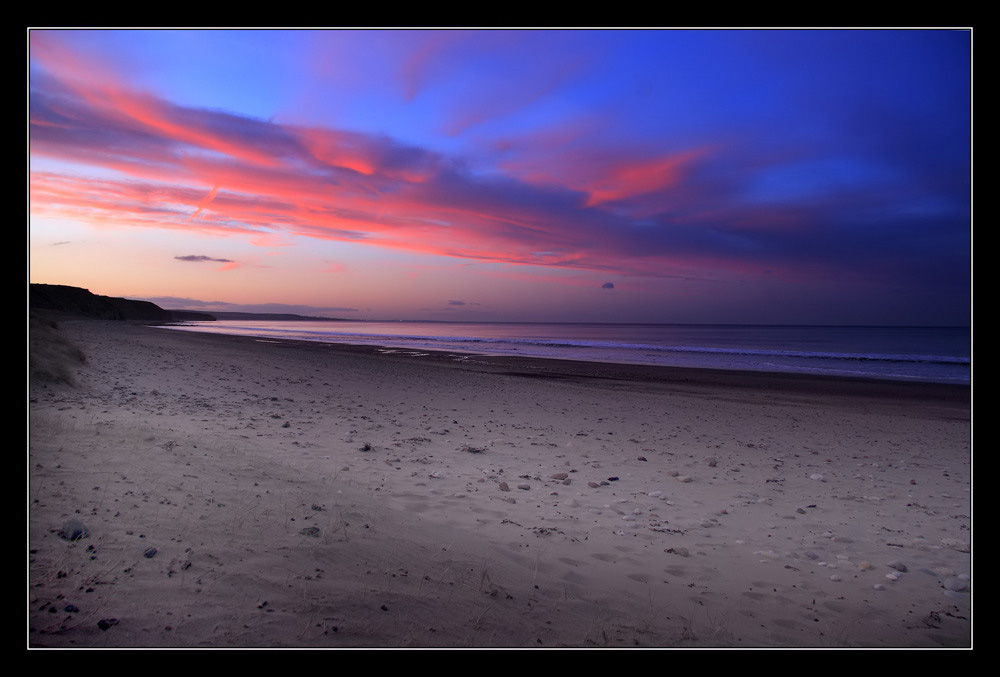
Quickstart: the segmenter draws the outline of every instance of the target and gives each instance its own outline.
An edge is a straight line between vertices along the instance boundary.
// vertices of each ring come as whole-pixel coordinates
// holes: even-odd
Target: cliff
[[[181,318],[176,312],[165,310],[150,302],[96,295],[85,289],[65,285],[29,284],[29,309],[33,311],[40,310],[96,319],[150,322],[165,322],[182,320],[213,320],[211,315],[187,312]]]

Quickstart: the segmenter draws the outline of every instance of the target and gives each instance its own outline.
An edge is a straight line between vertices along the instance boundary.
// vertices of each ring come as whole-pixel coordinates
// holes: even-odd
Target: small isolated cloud
[[[235,261],[228,259],[211,257],[203,255],[187,255],[183,256],[179,256],[173,257],[177,260],[187,262],[209,262],[232,263]]]
[[[615,285],[611,282],[607,282],[603,284],[601,288],[604,289],[614,289]]]
[[[459,300],[449,300],[447,305],[456,306],[462,306],[466,305],[465,301]]]

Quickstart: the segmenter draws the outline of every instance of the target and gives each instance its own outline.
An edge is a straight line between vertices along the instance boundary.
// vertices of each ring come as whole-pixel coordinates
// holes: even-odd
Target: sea
[[[971,385],[971,332],[969,327],[778,326],[766,325],[449,322],[403,321],[299,321],[228,320],[205,322],[188,322],[171,325],[170,329],[257,337],[267,340],[291,340],[375,346],[388,350],[447,351],[466,354],[505,355],[617,363],[774,372]]]

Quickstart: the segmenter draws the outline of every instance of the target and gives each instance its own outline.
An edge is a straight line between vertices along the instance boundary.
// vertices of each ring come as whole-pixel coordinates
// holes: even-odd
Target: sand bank
[[[968,388],[633,367],[262,341],[96,321],[68,321],[59,328],[87,356],[72,385],[31,383],[29,396],[28,646],[40,647],[971,647],[971,407]]]

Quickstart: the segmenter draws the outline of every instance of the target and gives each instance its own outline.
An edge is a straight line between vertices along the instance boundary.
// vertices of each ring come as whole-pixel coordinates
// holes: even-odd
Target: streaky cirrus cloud
[[[40,171],[33,174],[32,203],[38,214],[85,212],[84,219],[111,219],[170,228],[249,231],[286,230],[322,238],[362,240],[375,244],[468,258],[554,265],[605,266],[598,260],[622,254],[620,240],[635,226],[614,214],[588,209],[589,204],[645,191],[623,185],[621,164],[615,165],[606,185],[589,193],[561,187],[541,187],[501,177],[478,178],[447,158],[384,138],[332,130],[305,129],[243,118],[218,111],[185,110],[146,98],[143,116],[122,119],[132,108],[117,108],[113,115],[63,90],[58,104],[41,92],[36,96],[31,134],[32,153],[39,158],[85,163],[123,175],[94,184],[93,179]],[[245,153],[232,138],[268,141]],[[65,121],[68,116],[89,121],[86,129],[76,133]],[[649,186],[658,187],[664,180],[655,169]],[[211,138],[207,130],[220,130]]]
[[[970,193],[967,102],[941,100],[963,92],[962,37],[935,32],[815,33],[831,52],[812,51],[818,83],[800,91],[805,75],[790,65],[784,79],[764,80],[754,55],[775,59],[775,47],[753,35],[720,36],[714,32],[402,32],[392,47],[398,107],[418,118],[431,97],[446,92],[453,104],[433,119],[437,131],[455,139],[438,142],[400,128],[398,135],[291,115],[268,118],[176,101],[141,86],[133,69],[122,70],[108,52],[86,48],[72,31],[31,32],[30,146],[32,165],[29,197],[32,217],[259,238],[261,242],[314,238],[462,259],[666,278],[719,278],[778,274],[790,281],[841,278],[900,285],[920,281],[933,266],[940,284],[963,285],[968,273]],[[361,36],[333,31],[311,34],[313,44],[359,41]],[[889,59],[881,39],[890,40],[925,69],[913,75],[901,55]],[[684,70],[679,46],[693,47],[703,62]],[[574,52],[546,52],[545,39]],[[878,91],[877,82],[892,80],[891,96]],[[825,88],[844,94],[835,107]],[[846,55],[835,50],[849,42],[857,49]],[[476,72],[478,79],[451,79]]]

